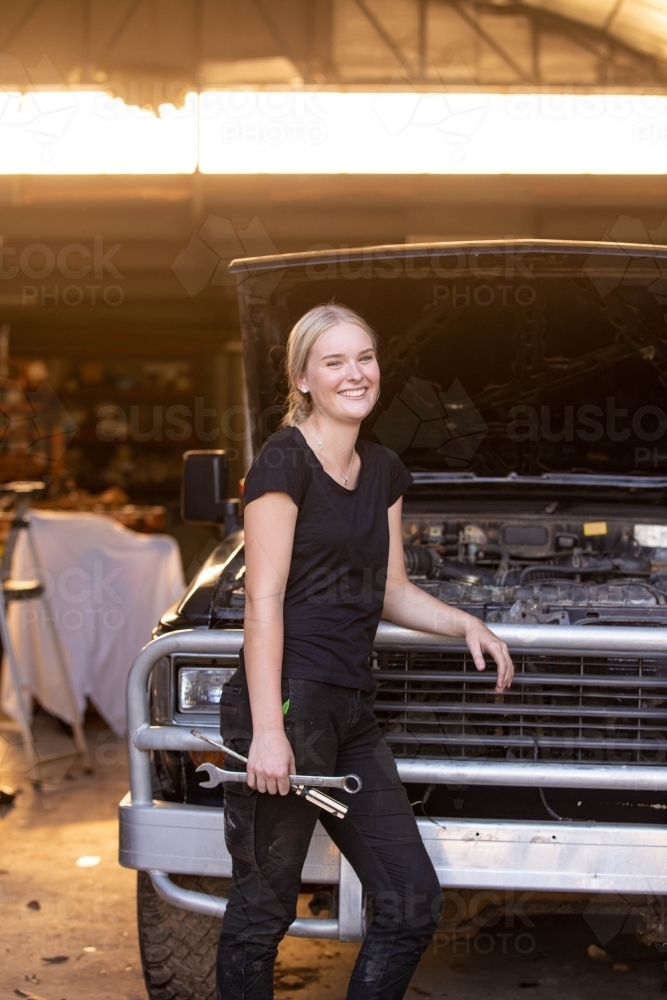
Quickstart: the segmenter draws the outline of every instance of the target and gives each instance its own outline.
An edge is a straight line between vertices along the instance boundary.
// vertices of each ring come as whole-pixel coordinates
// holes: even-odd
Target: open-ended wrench
[[[350,794],[355,794],[361,787],[360,779],[354,774],[343,776],[289,775],[291,786],[329,787],[342,789]],[[209,776],[209,782],[200,782],[200,787],[212,788],[227,782],[246,782],[247,778],[246,772],[240,772],[224,770],[208,762],[198,766],[197,771],[206,771]]]
[[[350,794],[354,794],[361,789],[361,780],[356,774],[340,776],[289,775],[292,792],[298,795],[303,796],[306,800],[340,818],[344,818],[349,808],[313,786],[340,788]],[[196,768],[197,772],[205,772],[208,776],[208,780],[200,783],[201,787],[212,788],[226,782],[247,782],[247,772],[226,771],[211,763],[205,763]],[[192,735],[210,744],[223,753],[229,754],[247,765],[246,758],[222,744],[212,740],[197,730],[191,730]]]

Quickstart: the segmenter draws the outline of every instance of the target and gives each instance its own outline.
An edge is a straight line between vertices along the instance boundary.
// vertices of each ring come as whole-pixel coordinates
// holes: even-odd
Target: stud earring
[[[302,393],[306,393],[308,392],[307,388],[303,387],[301,389]]]

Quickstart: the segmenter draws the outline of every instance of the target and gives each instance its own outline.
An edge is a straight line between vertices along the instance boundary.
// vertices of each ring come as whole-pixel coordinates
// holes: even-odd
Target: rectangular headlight
[[[178,679],[178,712],[196,712],[210,714],[217,714],[222,692],[222,686],[232,675],[237,667],[220,668],[216,667],[184,667],[179,670]]]

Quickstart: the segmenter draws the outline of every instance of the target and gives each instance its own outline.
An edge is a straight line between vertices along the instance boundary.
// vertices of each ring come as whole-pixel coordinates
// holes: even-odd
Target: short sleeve
[[[414,482],[413,476],[395,452],[387,448],[386,450],[389,456],[390,471],[389,482],[389,493],[387,506],[390,507],[399,499]]]
[[[308,471],[303,453],[297,442],[279,431],[269,438],[256,455],[246,476],[244,487],[244,501],[245,505],[267,492],[286,492],[292,499],[299,508],[307,488]]]

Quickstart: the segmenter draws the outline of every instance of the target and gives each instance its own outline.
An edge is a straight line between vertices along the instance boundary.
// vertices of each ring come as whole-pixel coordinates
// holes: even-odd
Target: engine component
[[[573,578],[582,573],[582,569],[569,566],[550,565],[539,565],[529,566],[522,570],[519,576],[519,584],[526,584],[532,582],[538,582],[551,579],[564,578]]]
[[[481,584],[492,585],[494,581],[494,576],[492,572],[470,564],[441,558],[431,549],[424,546],[405,544],[404,549],[404,555],[406,570],[408,576],[432,579],[454,580],[469,584]]]
[[[453,580],[468,584],[483,585],[491,586],[494,582],[494,575],[491,571],[483,569],[478,566],[471,568],[470,564],[461,563],[450,560],[441,560],[436,567],[435,575],[438,579]]]
[[[443,525],[429,525],[428,530],[428,539],[429,543],[434,544],[440,543],[442,541],[443,533]]]
[[[667,526],[663,525],[635,524],[633,532],[633,537],[639,545],[651,548],[658,548],[667,547]]]
[[[459,561],[465,561],[474,564],[479,553],[482,552],[487,542],[487,534],[478,526],[473,524],[469,524],[464,527],[459,536]]]
[[[505,526],[503,530],[503,541],[506,547],[543,547],[547,545],[549,541],[549,531],[544,525],[534,524],[511,524]]]
[[[651,561],[641,553],[635,556],[601,557],[584,555],[555,565],[550,564],[529,566],[522,570],[519,577],[519,584],[550,579],[600,576],[649,577],[651,573]]]
[[[424,576],[428,578],[432,578],[436,575],[435,570],[437,558],[432,550],[424,546],[409,544],[404,544],[404,554],[405,566],[408,576]]]

